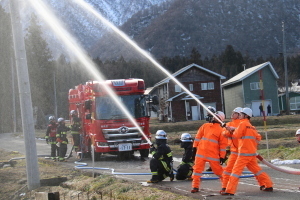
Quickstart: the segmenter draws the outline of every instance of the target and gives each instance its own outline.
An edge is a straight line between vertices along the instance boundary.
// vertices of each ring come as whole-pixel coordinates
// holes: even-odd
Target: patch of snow
[[[300,162],[300,160],[299,159],[289,160],[285,160],[275,159],[270,161],[272,162],[270,163],[277,165],[282,165],[295,164],[299,164]]]

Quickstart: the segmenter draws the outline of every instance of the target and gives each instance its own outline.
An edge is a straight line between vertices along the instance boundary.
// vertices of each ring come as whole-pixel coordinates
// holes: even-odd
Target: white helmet
[[[216,111],[216,108],[215,108],[211,106],[206,107],[213,113],[217,112]]]
[[[165,131],[161,130],[158,130],[156,133],[156,134],[155,138],[158,139],[167,139],[167,135]]]
[[[77,111],[75,110],[71,110],[70,112],[70,116],[71,115],[77,114]]]
[[[64,120],[64,118],[58,118],[58,123],[65,121]]]
[[[295,136],[296,136],[300,135],[300,130],[299,128],[296,132]]]
[[[49,121],[51,121],[55,120],[55,117],[54,116],[50,116],[49,119]]]
[[[243,108],[239,107],[237,107],[232,111],[235,112],[240,113],[241,112]]]
[[[181,136],[181,140],[180,138],[181,142],[193,142],[191,135],[188,133],[183,133]]]
[[[225,119],[225,115],[222,111],[218,111],[214,114],[223,122]]]
[[[243,113],[249,116],[250,117],[252,117],[252,110],[250,108],[246,107],[242,109],[241,113]]]

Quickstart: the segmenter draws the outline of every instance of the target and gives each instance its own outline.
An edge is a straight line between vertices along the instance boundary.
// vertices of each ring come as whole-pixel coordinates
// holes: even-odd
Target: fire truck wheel
[[[143,149],[139,150],[141,158],[147,158],[149,155],[149,149]]]
[[[101,157],[101,153],[97,152],[94,152],[94,160],[96,161],[100,161]]]
[[[132,159],[133,155],[134,152],[132,151],[121,151],[123,152],[118,152],[118,159],[121,160],[125,160]]]

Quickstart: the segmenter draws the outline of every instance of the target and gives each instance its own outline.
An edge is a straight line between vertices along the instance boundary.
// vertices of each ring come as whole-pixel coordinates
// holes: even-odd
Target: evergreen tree
[[[201,55],[198,50],[194,47],[193,48],[191,52],[189,61],[191,65],[193,63],[194,63],[201,66],[203,65],[203,61],[201,59]]]
[[[0,5],[0,36],[1,34],[0,41],[0,69],[1,73],[0,84],[0,99],[1,103],[0,110],[0,132],[13,132],[13,106],[19,107],[13,104],[12,97],[12,90],[13,92],[12,83],[12,68],[15,68],[14,63],[13,43],[12,38],[12,31],[10,16]],[[18,102],[17,82],[15,80],[16,100]],[[15,77],[16,79],[16,71],[14,71]],[[19,108],[18,111],[19,113]]]
[[[41,26],[39,24],[35,15],[32,15],[25,42],[26,47],[26,51],[28,66],[29,75],[31,91],[33,107],[35,109],[37,109],[38,115],[37,119],[38,121],[38,126],[42,125],[47,123],[45,115],[49,114],[53,114],[54,110],[54,90],[53,86],[54,68],[53,62],[51,61],[52,57],[50,50],[49,50],[47,42],[43,39],[42,34]]]

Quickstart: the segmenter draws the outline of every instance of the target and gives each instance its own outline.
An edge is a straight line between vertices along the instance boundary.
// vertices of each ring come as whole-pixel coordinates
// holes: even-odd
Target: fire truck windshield
[[[106,96],[99,96],[101,97],[96,97],[95,101],[96,105],[96,119],[101,120],[118,119],[122,119],[127,118],[126,116],[110,97]],[[143,95],[128,95],[124,96],[118,96],[123,104],[134,118],[138,118],[143,117],[147,115],[146,102],[146,101]]]

